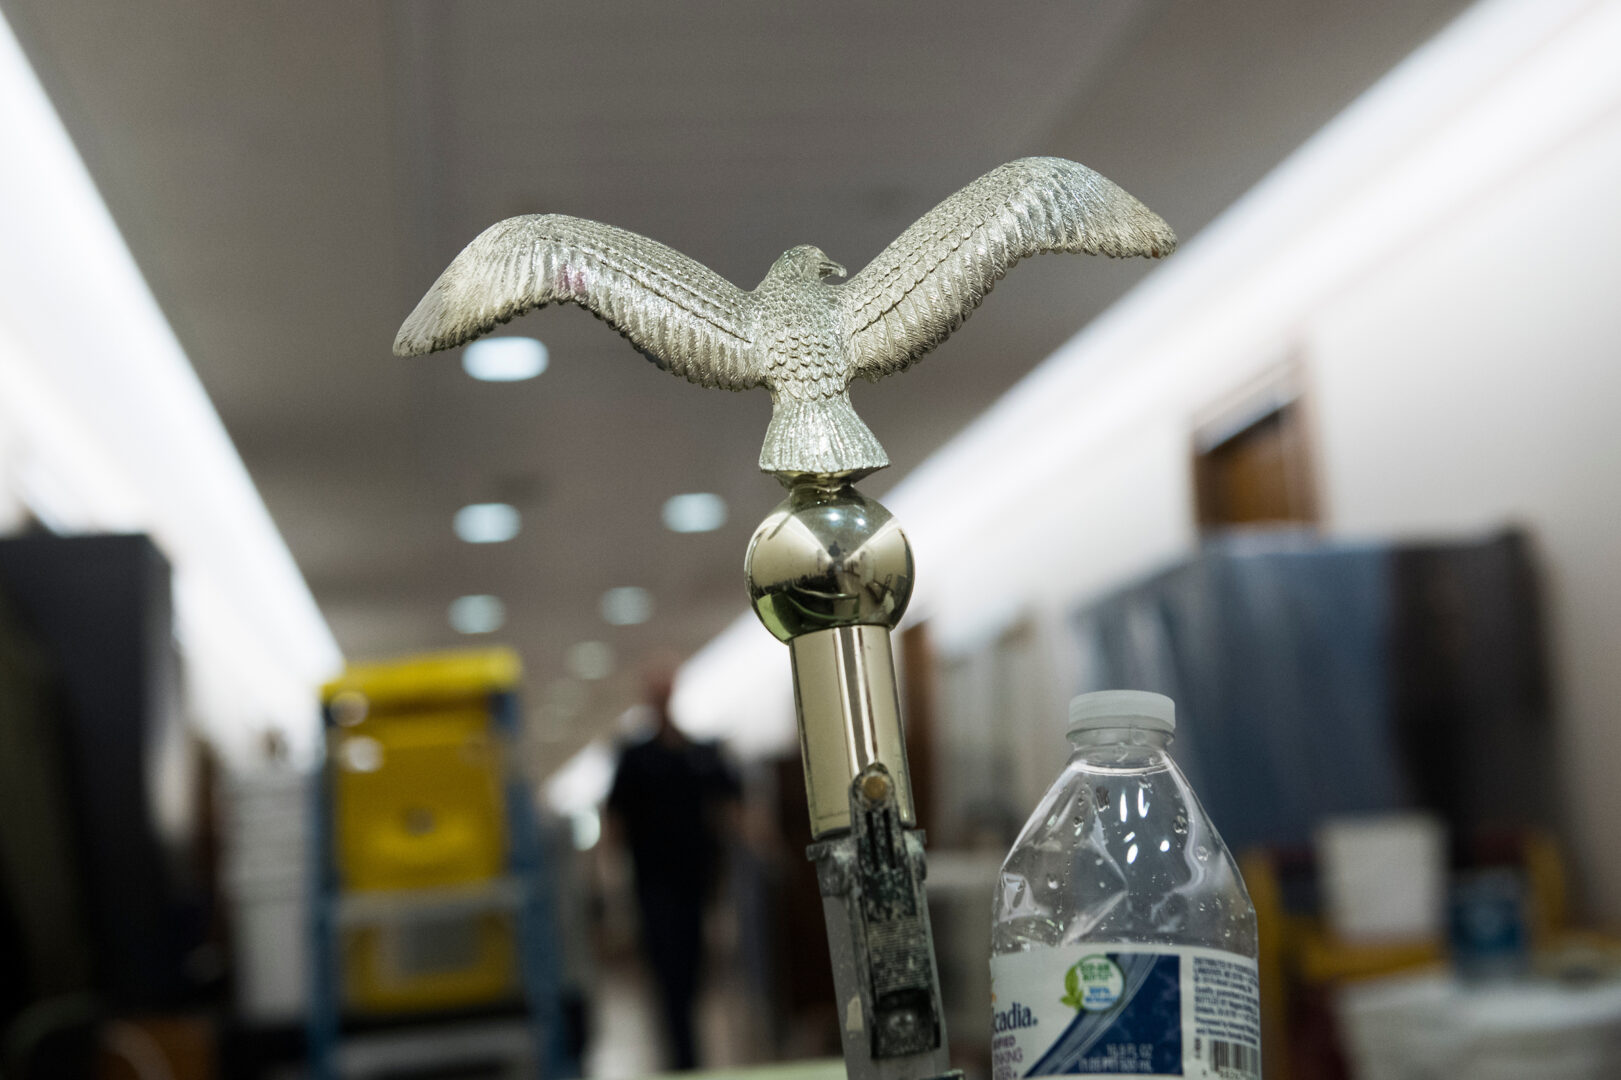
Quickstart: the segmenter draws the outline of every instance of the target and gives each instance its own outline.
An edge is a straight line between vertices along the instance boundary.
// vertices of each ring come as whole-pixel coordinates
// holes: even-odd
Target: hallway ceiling
[[[1033,152],[1074,157],[1111,177],[1165,217],[1185,241],[1464,5],[1458,0],[1251,0],[860,4],[624,3],[553,5],[512,0],[215,0],[0,0],[343,647],[352,659],[479,642],[449,628],[446,606],[463,593],[494,593],[506,602],[508,625],[493,637],[519,647],[527,666],[541,768],[562,758],[636,699],[635,664],[653,650],[694,650],[742,610],[741,556],[752,527],[781,496],[755,466],[770,399],[705,391],[651,370],[623,340],[579,309],[548,309],[511,324],[550,347],[551,369],[531,382],[486,385],[463,375],[455,353],[402,362],[388,351],[397,325],[448,260],[484,226],[516,213],[559,212],[599,219],[659,238],[751,288],[784,248],[812,242],[855,271],[936,201],[1000,162]],[[894,463],[864,486],[879,495],[1152,268],[1144,263],[1049,257],[1029,261],[917,374],[853,390],[860,410]],[[466,545],[450,529],[460,505],[506,501],[523,511],[523,531],[508,544]],[[732,515],[718,532],[675,535],[659,521],[667,497],[700,490],[722,494]],[[657,609],[647,624],[612,628],[598,614],[603,591],[630,584],[650,590]],[[563,658],[572,644],[606,641],[618,656],[618,674],[590,684],[569,682]]]

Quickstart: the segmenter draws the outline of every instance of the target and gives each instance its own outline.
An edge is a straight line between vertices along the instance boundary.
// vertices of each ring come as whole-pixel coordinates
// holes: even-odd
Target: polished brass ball
[[[843,626],[878,625],[893,628],[903,616],[912,591],[914,576],[910,545],[896,521],[882,505],[860,494],[849,483],[826,485],[802,483],[760,524],[749,544],[744,570],[755,611],[769,630],[783,642],[810,632]]]

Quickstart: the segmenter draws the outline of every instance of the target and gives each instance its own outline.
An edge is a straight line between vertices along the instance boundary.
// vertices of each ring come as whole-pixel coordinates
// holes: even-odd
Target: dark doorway
[[[1314,524],[1318,521],[1316,495],[1312,481],[1304,420],[1299,400],[1292,400],[1270,411],[1194,454],[1195,484],[1198,523],[1204,531],[1233,526],[1289,523]]]

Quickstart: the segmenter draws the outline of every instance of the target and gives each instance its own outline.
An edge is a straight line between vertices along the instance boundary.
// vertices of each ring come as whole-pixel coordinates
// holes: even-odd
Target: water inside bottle
[[[1252,906],[1232,859],[1167,750],[1170,735],[1157,731],[1106,729],[1072,734],[1075,749],[1063,772],[1025,826],[1002,867],[993,918],[993,954],[1100,939],[1202,945],[1255,957],[1256,933]]]

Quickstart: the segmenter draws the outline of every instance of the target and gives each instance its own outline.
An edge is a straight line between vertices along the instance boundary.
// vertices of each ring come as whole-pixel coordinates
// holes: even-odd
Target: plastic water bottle
[[[1233,859],[1167,749],[1175,729],[1173,702],[1160,694],[1106,690],[1073,700],[1067,733],[1073,749],[1067,764],[1023,829],[1002,866],[993,908],[992,990],[994,1080],[1063,1075],[1106,1077],[1125,1075],[1252,1080],[1261,1076],[1255,913]]]

